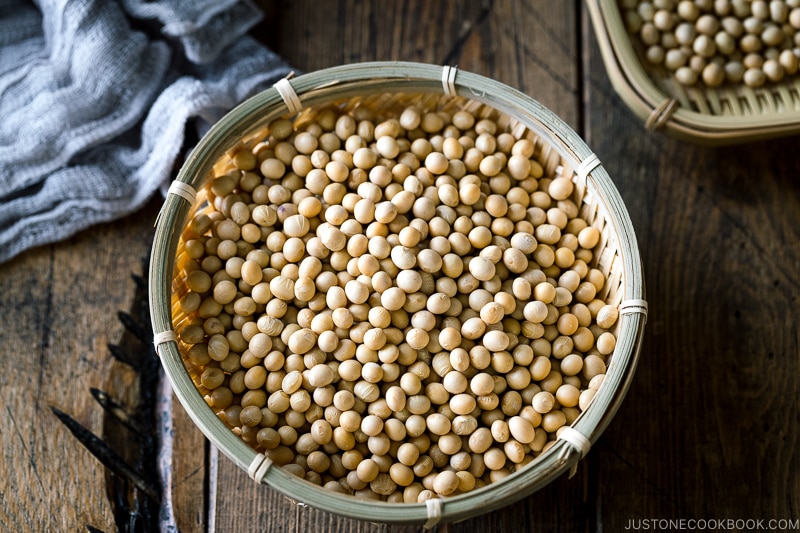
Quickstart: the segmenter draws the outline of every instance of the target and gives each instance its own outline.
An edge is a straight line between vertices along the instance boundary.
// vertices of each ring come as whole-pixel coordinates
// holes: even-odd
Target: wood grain
[[[201,532],[208,531],[209,526],[208,503],[209,499],[208,490],[208,465],[209,443],[187,415],[173,394],[171,412],[173,424],[174,444],[172,451],[172,466],[170,492],[175,523],[180,532]]]
[[[578,125],[580,69],[575,5],[571,2],[551,2],[540,0],[472,0],[456,2],[431,2],[423,0],[397,1],[337,1],[326,2],[301,1],[280,3],[264,2],[270,17],[253,32],[255,36],[268,44],[300,72],[308,72],[336,65],[375,60],[407,60],[454,66],[493,78],[529,94],[551,109],[573,127]]]

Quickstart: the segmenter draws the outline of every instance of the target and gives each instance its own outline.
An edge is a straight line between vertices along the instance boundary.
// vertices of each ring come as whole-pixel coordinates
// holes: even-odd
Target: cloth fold
[[[281,58],[247,33],[263,16],[251,2],[231,0],[41,0],[37,6],[23,0],[0,0],[0,139],[0,262],[5,262],[28,248],[62,240],[92,225],[118,219],[139,209],[168,179],[185,141],[186,128],[196,128],[198,135],[231,108],[290,72],[290,67]]]

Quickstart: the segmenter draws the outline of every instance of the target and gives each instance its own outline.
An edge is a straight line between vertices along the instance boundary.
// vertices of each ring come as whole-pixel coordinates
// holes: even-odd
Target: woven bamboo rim
[[[287,113],[287,104],[296,110],[299,103],[304,110],[295,120],[306,120],[320,107],[334,102],[344,107],[400,105],[413,102],[419,105],[466,107],[479,114],[491,114],[505,122],[515,135],[533,138],[548,175],[568,175],[576,182],[575,200],[585,218],[601,230],[602,238],[596,254],[596,266],[609,277],[605,297],[618,304],[634,306],[621,313],[616,328],[617,344],[609,362],[606,377],[589,408],[578,417],[571,427],[587,438],[584,448],[593,443],[609,424],[624,397],[636,368],[646,317],[643,272],[633,228],[622,200],[609,176],[580,137],[548,109],[517,90],[476,74],[438,66],[403,62],[375,62],[336,67],[291,79],[291,91],[285,87],[268,89],[240,105],[213,126],[186,161],[160,213],[152,249],[150,269],[150,306],[158,353],[176,395],[196,425],[221,452],[250,475],[293,500],[330,512],[372,522],[414,524],[457,521],[503,507],[539,489],[574,466],[587,450],[562,439],[525,468],[504,479],[468,493],[423,504],[396,504],[362,500],[324,490],[263,461],[263,457],[227,428],[206,404],[186,367],[173,332],[185,318],[175,303],[183,280],[174,277],[179,270],[181,258],[180,235],[190,215],[203,204],[204,186],[217,159],[238,142],[263,138],[268,122]],[[198,190],[197,201],[184,190]]]
[[[617,0],[586,0],[607,72],[616,91],[633,112],[643,120],[648,129],[660,129],[680,139],[711,145],[733,144],[800,133],[800,76],[788,77],[781,82],[755,89],[742,85],[709,88],[702,86],[688,88],[677,83],[669,72],[643,62],[625,27]]]

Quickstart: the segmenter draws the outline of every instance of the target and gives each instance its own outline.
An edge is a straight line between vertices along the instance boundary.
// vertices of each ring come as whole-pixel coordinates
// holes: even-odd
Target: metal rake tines
[[[136,288],[130,312],[119,311],[117,315],[125,329],[118,343],[108,343],[109,355],[131,369],[124,371],[133,377],[121,385],[124,389],[114,391],[115,386],[120,387],[119,377],[108,383],[109,391],[92,386],[88,391],[105,412],[102,437],[85,428],[75,417],[54,406],[50,406],[51,411],[84,448],[105,466],[110,475],[106,479],[109,498],[118,531],[129,533],[158,530],[162,492],[158,478],[157,457],[157,429],[156,406],[160,373],[160,363],[153,347],[147,296],[147,284],[141,276],[131,275]],[[129,391],[128,396],[136,399],[133,406],[117,399],[126,396],[122,391]],[[87,530],[94,533],[102,530],[86,523]]]

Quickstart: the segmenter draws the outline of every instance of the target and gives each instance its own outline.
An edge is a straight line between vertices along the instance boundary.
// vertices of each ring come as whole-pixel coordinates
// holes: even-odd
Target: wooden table
[[[557,113],[584,137],[613,177],[630,211],[644,262],[650,311],[643,350],[635,380],[618,415],[570,480],[564,477],[511,507],[448,527],[453,531],[620,531],[650,520],[725,520],[721,525],[748,528],[746,521],[792,520],[794,532],[800,519],[800,300],[800,193],[797,137],[725,148],[704,148],[648,132],[611,89],[584,4],[576,0],[396,1],[295,1],[267,3],[268,20],[253,31],[301,72],[364,60],[401,59],[453,65],[494,78],[526,92]],[[147,376],[110,355],[109,343],[145,361],[148,349],[117,319],[119,310],[136,319],[142,300],[130,275],[144,276],[159,198],[138,213],[116,223],[98,226],[59,244],[33,249],[0,267],[0,338],[5,366],[0,376],[0,454],[0,529],[7,531],[113,531],[135,522],[125,511],[126,494],[135,494],[87,450],[55,416],[53,407],[68,415],[126,457],[139,457],[145,481],[156,479],[148,439],[123,426],[91,397],[90,388],[106,391],[126,412],[137,413]],[[294,505],[270,489],[255,484],[224,457],[215,455],[176,402],[172,406],[176,433],[171,481],[162,498],[170,498],[180,531],[409,531],[418,529],[372,525]],[[153,505],[138,491],[128,507],[140,510],[137,528],[151,524]],[[671,524],[647,522],[653,530]]]

